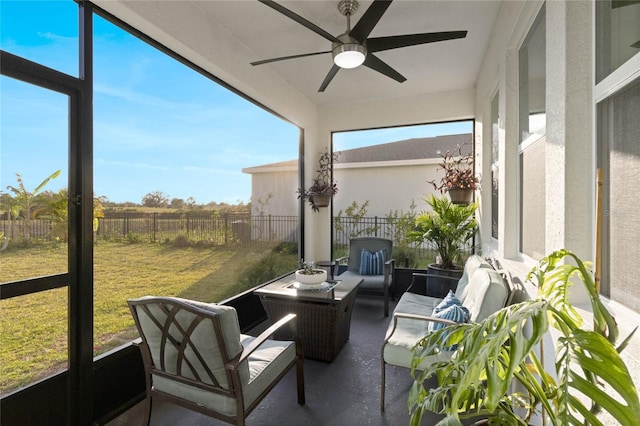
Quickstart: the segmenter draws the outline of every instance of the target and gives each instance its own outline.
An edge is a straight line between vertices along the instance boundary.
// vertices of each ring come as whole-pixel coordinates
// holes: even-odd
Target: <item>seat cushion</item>
[[[397,321],[397,327],[384,347],[383,352],[384,361],[389,364],[403,367],[410,368],[413,355],[413,347],[425,336],[429,333],[429,326],[430,322],[399,318]],[[436,298],[407,292],[403,294],[395,308],[394,312],[398,312],[431,316],[435,307],[443,300]],[[423,365],[436,360],[446,360],[450,357],[450,353],[441,353],[436,357],[423,360]],[[387,331],[387,338],[393,330],[393,321],[391,321]]]
[[[180,366],[181,373],[185,378],[195,379],[196,375],[207,384],[213,383],[209,378],[206,369],[210,369],[221,387],[228,389],[229,385],[224,364],[220,355],[221,349],[218,344],[213,323],[209,320],[196,321],[202,316],[184,309],[179,309],[175,315],[175,320],[182,330],[190,330],[190,341],[202,357],[197,357],[194,351],[186,350]],[[160,356],[162,347],[161,338],[162,331],[154,321],[160,321],[163,325],[168,320],[165,312],[161,307],[161,303],[150,303],[145,305],[154,319],[150,318],[146,311],[137,305],[138,317],[149,347],[154,364],[159,367],[164,364],[166,372],[176,375],[178,368],[179,354],[178,349],[171,345],[166,345],[164,363],[161,362]],[[220,322],[228,359],[232,359],[243,351],[240,339],[240,332],[236,310],[232,307],[223,305],[213,304],[178,298],[166,298],[196,307],[207,312],[215,314]],[[172,324],[170,332],[175,341],[180,342],[184,339],[183,333]],[[247,366],[241,366],[240,374],[243,381],[249,381],[249,372]],[[144,297],[137,300],[152,299],[152,297]]]
[[[245,408],[252,404],[259,396],[295,359],[295,343],[290,341],[284,341],[266,340],[248,359],[249,380],[243,387],[244,404]],[[163,377],[154,376],[153,383],[155,389],[199,404],[233,417],[236,413],[236,402],[234,398],[218,394],[186,384],[167,379]],[[246,347],[255,339],[251,336],[241,335],[242,345]]]
[[[349,271],[345,271],[337,277],[337,279],[356,278],[360,278],[364,280],[358,288],[359,292],[361,290],[367,291],[382,292],[384,288],[385,275],[362,275],[355,272]]]

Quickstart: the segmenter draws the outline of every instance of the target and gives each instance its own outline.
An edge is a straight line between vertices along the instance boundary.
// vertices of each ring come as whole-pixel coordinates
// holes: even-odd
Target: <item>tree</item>
[[[46,178],[31,192],[26,189],[21,175],[16,172],[17,187],[9,185],[7,189],[14,193],[14,204],[12,209],[12,213],[15,219],[21,214],[23,216],[25,225],[23,235],[25,241],[30,242],[31,240],[31,226],[32,210],[37,196],[50,180],[56,178],[61,174],[61,170],[58,170]]]
[[[166,195],[161,191],[157,190],[147,194],[142,198],[142,202],[143,206],[150,207],[165,207],[169,204],[169,199],[167,195]]]
[[[185,201],[181,198],[173,198],[170,203],[170,206],[173,208],[180,209],[184,207],[185,205]]]

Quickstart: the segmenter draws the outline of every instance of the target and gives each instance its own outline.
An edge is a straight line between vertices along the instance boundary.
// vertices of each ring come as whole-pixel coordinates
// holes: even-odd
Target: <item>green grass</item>
[[[275,253],[269,249],[258,251],[246,248],[175,248],[171,246],[152,244],[101,243],[94,247],[94,353],[99,354],[132,340],[137,336],[126,299],[150,295],[169,295],[209,302],[220,301],[294,268],[297,255],[286,252]],[[0,390],[4,393],[66,368],[67,358],[67,287],[0,301]],[[51,246],[37,246],[3,252],[0,257],[0,283],[67,271],[67,245],[59,244]]]

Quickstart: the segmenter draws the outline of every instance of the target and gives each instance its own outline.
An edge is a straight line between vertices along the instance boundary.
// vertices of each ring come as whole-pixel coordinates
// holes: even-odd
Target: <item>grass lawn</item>
[[[261,259],[269,259],[266,268],[270,273],[279,274],[294,269],[296,262],[296,255],[283,255],[281,259],[269,250],[258,252],[248,248],[175,248],[171,246],[152,244],[102,243],[94,246],[94,353],[97,355],[129,341],[138,336],[125,300],[146,295],[169,295],[209,302],[220,301],[254,286],[265,280],[251,271],[251,266]],[[66,368],[67,358],[67,287],[6,300],[0,302],[0,390],[5,393]],[[55,246],[40,246],[3,252],[0,256],[0,283],[67,271],[67,246],[60,244]]]

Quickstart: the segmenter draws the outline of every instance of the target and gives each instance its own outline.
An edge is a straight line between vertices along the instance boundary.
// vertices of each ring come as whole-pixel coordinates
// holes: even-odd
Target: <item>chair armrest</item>
[[[393,326],[391,330],[385,338],[383,346],[387,344],[395,332],[397,328],[397,323],[400,318],[404,319],[441,323],[447,325],[454,325],[459,324],[454,321],[425,315],[405,313],[393,313]]]
[[[335,260],[336,264],[337,265],[338,265],[346,260],[348,260],[349,257],[348,256],[345,256],[338,258]]]
[[[235,359],[227,365],[227,368],[235,369],[239,364],[247,358],[261,345],[272,335],[280,328],[296,318],[296,314],[289,314],[279,320],[263,332],[250,343],[242,352],[239,358]]]

